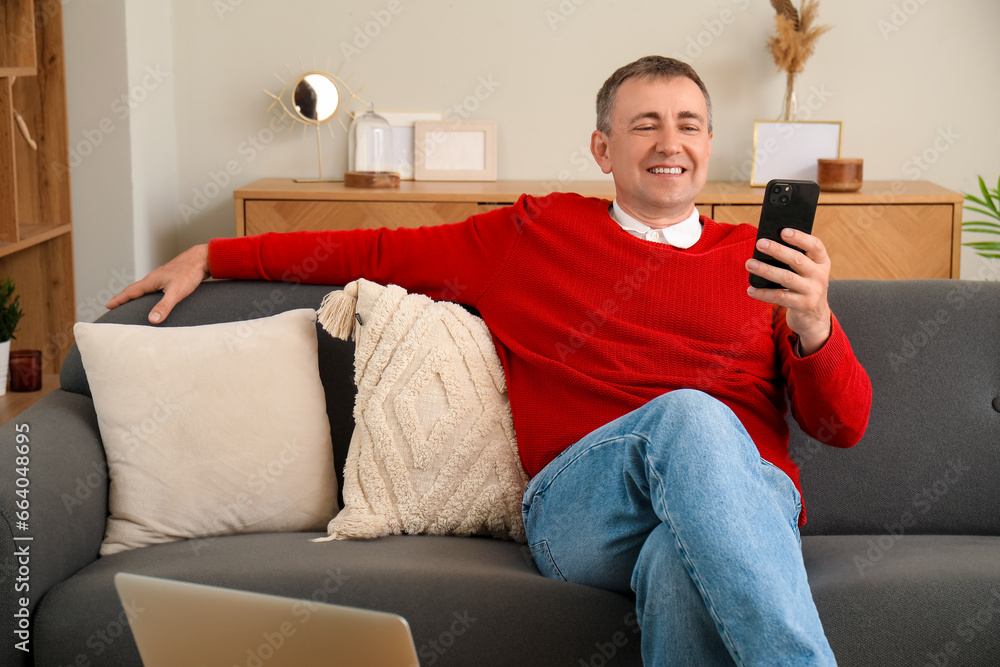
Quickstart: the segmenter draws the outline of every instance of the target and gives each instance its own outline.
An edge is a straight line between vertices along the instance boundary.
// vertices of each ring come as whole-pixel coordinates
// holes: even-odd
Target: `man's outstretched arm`
[[[112,308],[142,295],[161,290],[165,295],[150,313],[149,320],[155,324],[163,321],[178,302],[191,294],[206,277],[277,280],[318,284],[341,285],[361,277],[383,284],[392,283],[435,299],[454,301],[474,306],[503,264],[522,228],[525,215],[523,200],[516,205],[473,216],[463,222],[418,228],[376,229],[274,233],[230,239],[214,239],[207,245],[196,246],[127,288],[110,300],[106,307]]]

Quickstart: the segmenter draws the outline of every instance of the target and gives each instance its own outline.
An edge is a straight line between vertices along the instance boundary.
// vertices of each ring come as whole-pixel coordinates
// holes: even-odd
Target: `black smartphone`
[[[764,238],[780,243],[788,247],[795,247],[783,241],[780,235],[782,230],[789,227],[811,234],[820,190],[818,184],[812,181],[777,179],[770,181],[766,186],[758,229],[757,240]],[[783,288],[780,284],[750,273],[749,278],[750,285],[757,288]],[[787,265],[756,249],[756,241],[753,258],[761,262],[783,269],[789,269]]]

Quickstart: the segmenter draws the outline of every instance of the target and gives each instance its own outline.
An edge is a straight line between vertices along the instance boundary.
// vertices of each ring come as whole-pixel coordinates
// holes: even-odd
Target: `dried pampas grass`
[[[776,11],[776,33],[768,41],[768,47],[778,68],[786,73],[787,79],[784,119],[790,121],[795,76],[804,70],[805,62],[814,53],[817,39],[833,27],[828,25],[814,25],[818,16],[819,0],[803,0],[800,11],[796,10],[791,0],[770,0]]]
[[[795,30],[798,30],[799,26],[799,17],[798,12],[791,0],[771,0],[771,3],[779,16],[782,16],[788,19],[794,23]]]

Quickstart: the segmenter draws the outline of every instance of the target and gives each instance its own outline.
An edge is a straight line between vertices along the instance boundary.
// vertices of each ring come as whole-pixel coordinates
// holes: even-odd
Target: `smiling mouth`
[[[682,174],[685,170],[680,167],[656,167],[646,170],[650,173],[655,174],[661,174],[678,175]]]

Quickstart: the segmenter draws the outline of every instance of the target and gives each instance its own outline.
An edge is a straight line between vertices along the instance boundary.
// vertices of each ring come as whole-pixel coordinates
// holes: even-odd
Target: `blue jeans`
[[[529,546],[543,575],[635,595],[643,660],[646,667],[730,665],[836,665],[812,599],[803,562],[797,521],[801,506],[799,494],[787,474],[763,459],[741,423],[727,406],[700,391],[678,390],[660,396],[644,406],[600,428],[565,450],[532,479],[524,495],[523,513]]]

